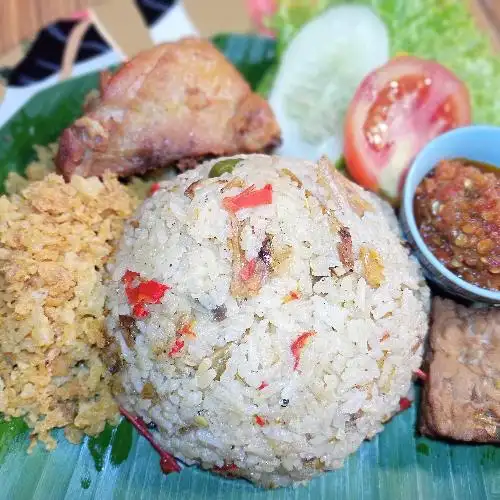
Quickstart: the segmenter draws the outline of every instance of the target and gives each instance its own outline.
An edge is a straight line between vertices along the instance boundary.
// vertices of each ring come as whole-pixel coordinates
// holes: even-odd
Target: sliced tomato
[[[471,120],[470,98],[466,86],[452,72],[436,62],[405,55],[397,57],[368,75],[358,88],[348,110],[346,118],[344,152],[348,171],[354,180],[364,187],[382,194],[392,200],[397,200],[408,168],[413,158],[430,140],[451,129],[469,124]]]
[[[267,22],[277,10],[277,0],[247,0],[246,3],[248,11],[253,22],[257,27],[259,32],[266,35],[274,37],[275,33],[266,26]]]

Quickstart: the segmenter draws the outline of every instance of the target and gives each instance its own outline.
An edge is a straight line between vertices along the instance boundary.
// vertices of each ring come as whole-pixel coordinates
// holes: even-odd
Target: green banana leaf
[[[237,500],[258,499],[275,500],[358,499],[373,500],[400,499],[411,500],[500,499],[500,450],[490,446],[476,446],[454,445],[420,438],[415,434],[417,410],[413,407],[391,420],[383,433],[362,445],[361,449],[347,460],[344,468],[324,475],[312,481],[308,486],[267,491],[255,487],[246,481],[225,479],[192,467],[186,467],[180,473],[166,476],[160,470],[158,456],[144,439],[139,437],[127,421],[122,421],[117,428],[108,427],[98,438],[86,438],[80,446],[70,444],[64,439],[62,431],[56,432],[59,447],[51,454],[39,445],[29,456],[27,452],[29,431],[20,419],[0,422],[0,500],[44,500],[111,499],[144,500],[160,498],[178,500]],[[37,95],[0,130],[0,186],[9,171],[23,172],[25,165],[34,158],[33,144],[46,144],[56,139],[63,128],[79,115],[84,95],[97,84],[97,75],[92,74],[59,84]],[[254,88],[258,87],[264,74],[276,61],[276,45],[271,40],[250,36],[225,35],[216,38],[215,42],[240,70]]]

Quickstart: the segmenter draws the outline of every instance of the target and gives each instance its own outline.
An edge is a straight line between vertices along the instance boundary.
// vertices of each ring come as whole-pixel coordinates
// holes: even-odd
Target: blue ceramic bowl
[[[408,173],[404,186],[400,216],[403,232],[412,246],[417,257],[423,267],[425,276],[452,295],[472,301],[478,301],[493,304],[500,304],[500,292],[482,288],[471,284],[457,276],[443,265],[432,253],[423,240],[417,228],[413,210],[414,195],[417,187],[426,174],[435,167],[440,160],[458,158],[464,158],[494,165],[500,169],[500,127],[476,125],[455,129],[440,136],[429,143],[416,157]]]

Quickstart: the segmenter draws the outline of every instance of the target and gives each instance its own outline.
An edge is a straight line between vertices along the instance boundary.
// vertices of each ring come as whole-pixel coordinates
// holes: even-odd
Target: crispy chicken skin
[[[100,95],[87,100],[85,114],[62,133],[56,162],[58,170],[67,179],[76,174],[86,177],[94,175],[101,176],[107,169],[125,177],[175,163],[182,169],[194,166],[197,158],[267,151],[280,143],[280,129],[267,102],[254,93],[238,72],[212,44],[202,39],[187,38],[178,42],[163,44],[141,53],[125,64],[113,75],[107,72],[101,74]]]

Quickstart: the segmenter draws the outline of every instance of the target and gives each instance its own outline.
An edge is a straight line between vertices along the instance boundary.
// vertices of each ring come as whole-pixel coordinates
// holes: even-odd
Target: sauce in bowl
[[[478,287],[500,291],[500,170],[489,165],[462,159],[442,160],[421,182],[416,189],[414,200],[414,212],[417,226],[422,238],[436,258],[451,271],[461,278]]]

